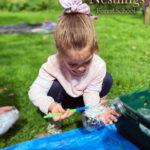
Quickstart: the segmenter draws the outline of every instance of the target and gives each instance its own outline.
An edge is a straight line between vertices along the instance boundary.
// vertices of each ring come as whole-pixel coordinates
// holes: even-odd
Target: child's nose
[[[80,67],[79,66],[78,71],[83,72],[87,69],[84,67]]]

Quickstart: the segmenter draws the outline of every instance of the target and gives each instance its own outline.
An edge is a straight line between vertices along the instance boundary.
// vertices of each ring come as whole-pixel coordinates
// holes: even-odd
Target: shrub
[[[0,10],[16,11],[28,10],[31,11],[38,11],[43,10],[52,9],[56,8],[55,9],[59,8],[58,1],[54,0],[0,0]]]

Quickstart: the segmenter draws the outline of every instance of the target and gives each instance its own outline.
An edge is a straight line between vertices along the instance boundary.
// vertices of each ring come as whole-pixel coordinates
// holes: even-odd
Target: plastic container
[[[150,89],[146,89],[146,90],[136,92],[131,94],[125,95],[120,96],[119,98],[122,103],[125,110],[124,112],[116,124],[117,131],[126,138],[138,146],[140,149],[145,150],[149,150],[150,148]]]

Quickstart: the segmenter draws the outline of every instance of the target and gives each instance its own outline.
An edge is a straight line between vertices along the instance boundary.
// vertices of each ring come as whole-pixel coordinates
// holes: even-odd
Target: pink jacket
[[[102,86],[103,80],[105,76],[106,72],[106,65],[102,58],[101,59],[98,55],[94,54],[93,58],[88,70],[87,71],[82,77],[77,77],[72,75],[66,68],[59,64],[58,58],[58,54],[53,54],[55,55],[49,56],[48,61],[41,66],[38,77],[36,79],[30,88],[29,93],[29,97],[35,106],[39,107],[39,108],[42,112],[46,114],[48,113],[48,109],[51,104],[55,100],[51,97],[46,95],[48,92],[53,83],[54,80],[57,79],[63,87],[67,93],[69,95],[73,97],[78,97],[82,95],[83,95],[83,98],[85,105],[92,106],[93,106],[99,103],[100,101],[99,93],[100,93]]]

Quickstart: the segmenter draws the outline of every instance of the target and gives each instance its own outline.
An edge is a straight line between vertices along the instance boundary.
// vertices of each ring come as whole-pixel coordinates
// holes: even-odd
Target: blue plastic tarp
[[[92,150],[90,149],[97,150],[138,150],[138,148],[120,135],[118,134],[114,125],[110,125],[106,127],[105,127],[93,132],[89,132],[82,128],[75,129],[70,131],[59,134],[57,134],[40,138],[25,142],[12,146],[2,149],[5,150],[82,150]]]

